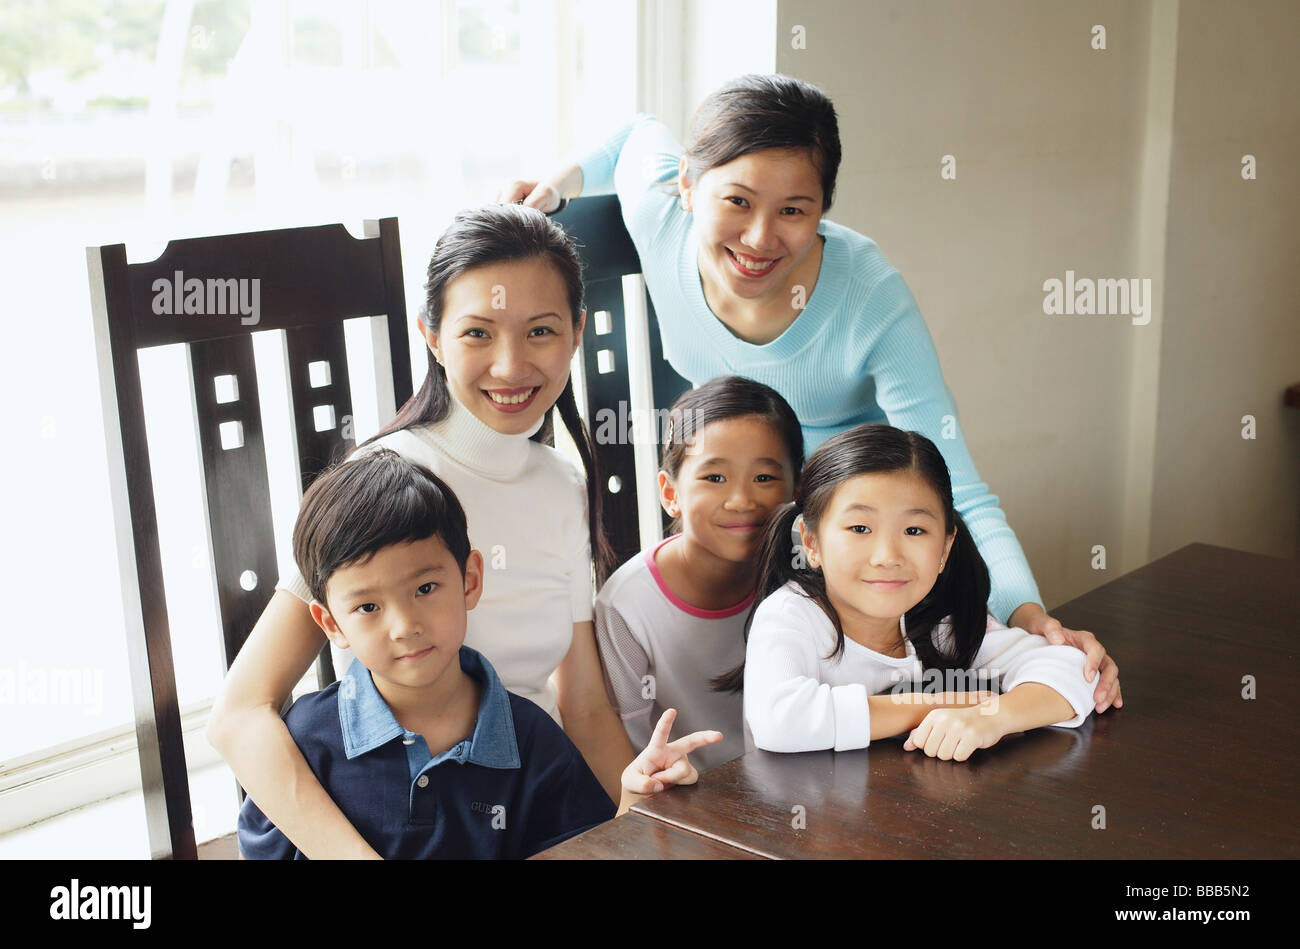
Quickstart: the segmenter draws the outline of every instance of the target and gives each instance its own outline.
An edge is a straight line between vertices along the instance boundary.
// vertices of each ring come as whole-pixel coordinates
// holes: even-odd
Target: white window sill
[[[0,860],[43,859],[80,860],[115,859],[150,859],[150,852],[142,792],[138,789],[92,803],[4,834],[0,835]],[[224,763],[218,763],[190,772],[189,779],[196,841],[200,844],[235,831],[238,803],[235,777]]]

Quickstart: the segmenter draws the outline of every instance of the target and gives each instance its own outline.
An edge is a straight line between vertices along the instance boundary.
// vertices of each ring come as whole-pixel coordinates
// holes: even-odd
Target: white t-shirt
[[[465,509],[470,542],[484,557],[484,591],[475,609],[468,613],[465,644],[487,656],[507,690],[534,701],[560,723],[556,690],[550,678],[571,647],[574,623],[592,620],[593,582],[584,475],[556,449],[529,440],[527,434],[505,436],[489,427],[454,399],[447,417],[435,424],[395,432],[359,449],[353,457],[382,446],[428,468],[450,486]],[[311,600],[306,585],[297,570],[277,584],[305,601]]]
[[[747,646],[744,697],[744,719],[757,748],[780,752],[862,749],[870,743],[869,696],[889,692],[902,682],[914,683],[917,691],[941,691],[926,687],[935,683],[933,669],[929,682],[913,645],[905,636],[906,656],[892,657],[878,653],[846,637],[844,654],[830,658],[837,637],[831,619],[791,581],[762,601],[755,612]],[[1075,711],[1074,717],[1056,724],[1077,728],[1092,711],[1095,684],[1083,679],[1083,652],[1071,646],[1050,644],[1046,639],[1017,628],[1007,628],[989,616],[986,633],[971,668],[996,678],[1004,692],[1026,681],[1045,684],[1063,696]],[[943,647],[952,630],[944,623],[933,633],[936,646]],[[987,677],[970,688],[992,688]]]
[[[653,728],[666,708],[678,709],[671,739],[700,730],[721,730],[724,740],[691,753],[691,761],[700,772],[726,762],[745,753],[741,695],[713,691],[708,680],[737,667],[745,657],[744,626],[753,597],[725,610],[703,610],[685,603],[668,588],[653,558],[658,551],[681,535],[674,535],[628,561],[611,576],[597,596],[595,611],[596,635],[607,677],[629,737],[635,748],[647,745]]]

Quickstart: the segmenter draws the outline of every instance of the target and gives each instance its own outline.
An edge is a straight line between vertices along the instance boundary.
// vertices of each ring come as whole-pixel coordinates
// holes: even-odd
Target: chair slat
[[[131,321],[115,317],[130,307],[125,246],[121,244],[87,249],[102,404],[104,409],[109,478],[123,601],[138,750],[151,854],[155,858],[197,859],[163,579],[152,478],[146,435],[138,353]]]
[[[260,406],[251,336],[241,336],[195,343],[187,347],[194,391],[212,557],[223,636],[225,665],[228,669],[271,597],[278,572]],[[234,401],[218,401],[217,378],[233,379]],[[239,447],[223,447],[222,426],[238,426]],[[242,578],[253,580],[252,589],[244,589]]]
[[[617,278],[590,283],[586,287],[587,322],[583,334],[583,358],[587,406],[585,412],[605,483],[597,487],[602,493],[603,518],[606,532],[619,566],[637,553],[640,547],[637,507],[635,451],[631,439],[631,402],[625,327],[625,310],[621,275]],[[609,311],[612,331],[603,335],[596,335],[596,311]],[[616,476],[622,485],[617,493],[610,491],[608,480]]]
[[[340,322],[290,329],[285,333],[289,371],[289,386],[302,486],[304,491],[321,471],[342,459],[356,443],[351,427],[353,411],[343,326]],[[313,385],[313,366],[321,366],[328,380],[322,385]],[[329,426],[317,431],[317,418],[322,415]]]
[[[379,238],[381,263],[386,301],[386,334],[373,333],[376,364],[376,380],[380,390],[379,411],[381,420],[392,416],[413,394],[412,373],[408,342],[409,327],[406,307],[398,222],[396,218],[365,220],[364,227],[366,238]],[[384,374],[391,373],[391,386]]]
[[[343,458],[356,445],[352,430],[352,402],[343,323],[330,323],[290,329],[285,333],[289,371],[289,384],[302,490],[306,490],[320,472]],[[317,656],[317,683],[323,688],[337,679],[328,643]],[[329,381],[322,385],[313,385],[313,366],[325,373]],[[321,421],[333,423],[328,428],[317,431],[317,413],[329,416]]]
[[[657,315],[652,302],[647,302],[652,383],[654,403],[657,409],[670,407],[680,395],[692,388],[691,383],[675,371],[664,356],[662,342]]]

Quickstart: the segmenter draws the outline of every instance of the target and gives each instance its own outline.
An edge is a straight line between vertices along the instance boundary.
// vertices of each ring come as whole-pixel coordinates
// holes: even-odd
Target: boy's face
[[[449,669],[459,670],[458,651],[465,637],[467,611],[475,606],[482,591],[482,557],[472,550],[463,577],[453,555],[437,534],[426,539],[387,546],[362,563],[354,563],[335,571],[326,584],[327,607],[314,600],[310,607],[314,619],[338,648],[349,648],[370,672],[382,695],[386,686],[423,689],[441,682]]]

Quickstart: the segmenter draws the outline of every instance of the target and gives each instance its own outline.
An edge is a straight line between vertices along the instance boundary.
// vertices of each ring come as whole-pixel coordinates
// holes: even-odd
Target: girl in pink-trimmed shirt
[[[611,693],[633,745],[644,748],[660,715],[668,708],[678,709],[677,726],[684,734],[707,728],[722,731],[723,741],[697,749],[692,755],[700,772],[723,763],[745,752],[741,696],[714,690],[712,680],[741,664],[745,654],[744,628],[752,607],[762,529],[770,511],[791,499],[803,462],[802,429],[792,409],[774,389],[743,377],[720,377],[682,395],[670,411],[658,481],[662,505],[681,530],[625,563],[602,587],[595,604],[596,635]]]

